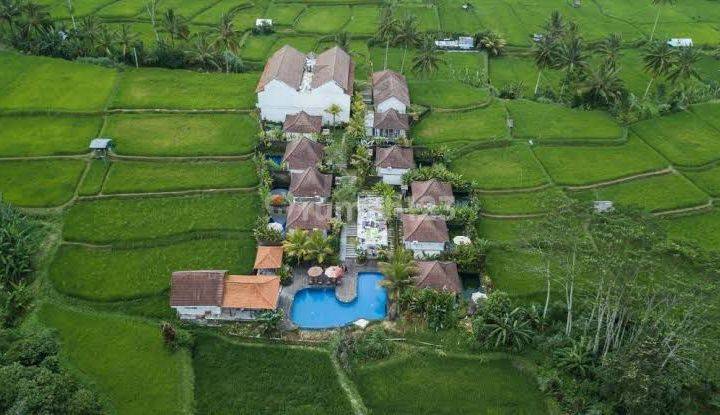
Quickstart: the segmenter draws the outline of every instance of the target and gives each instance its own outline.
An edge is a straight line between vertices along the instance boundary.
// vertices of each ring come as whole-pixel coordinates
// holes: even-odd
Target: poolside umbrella
[[[332,267],[328,267],[325,271],[325,275],[331,279],[335,279],[342,276],[343,272],[342,268],[338,266],[330,266]]]
[[[318,266],[314,266],[310,268],[309,268],[307,272],[310,277],[316,278],[322,275],[323,271],[324,270],[320,267]]]

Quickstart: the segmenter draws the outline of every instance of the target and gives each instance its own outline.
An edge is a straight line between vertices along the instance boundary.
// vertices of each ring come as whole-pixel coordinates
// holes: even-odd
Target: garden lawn
[[[252,72],[236,74],[214,73],[201,73],[183,70],[154,69],[126,69],[120,77],[119,90],[112,104],[112,108],[155,108],[178,109],[251,109],[255,106],[256,96],[254,91],[260,74]]]
[[[710,168],[696,171],[690,170],[680,172],[688,178],[700,188],[713,197],[720,197],[720,166],[716,165]]]
[[[672,217],[667,219],[662,222],[671,238],[694,240],[701,246],[707,250],[716,251],[720,250],[720,210],[714,209],[710,211],[686,216]]]
[[[232,231],[251,230],[260,207],[256,192],[242,192],[178,197],[108,198],[99,200],[81,201],[71,207],[66,217],[63,234],[65,240],[106,243],[143,240],[193,232]]]
[[[699,166],[720,159],[720,130],[716,129],[692,112],[685,111],[670,115],[646,120],[632,125],[632,129],[649,144],[665,156],[674,164],[682,166]]]
[[[24,207],[50,207],[60,205],[70,200],[73,196],[79,180],[86,166],[85,161],[77,159],[71,160],[44,160],[22,161],[0,161],[0,192],[3,200]]]
[[[353,376],[363,400],[372,413],[405,415],[416,414],[547,414],[547,409],[543,395],[538,389],[532,374],[523,372],[510,360],[499,358],[483,359],[477,358],[444,357],[431,353],[424,353],[402,359],[360,367]]]
[[[71,296],[98,301],[111,301],[124,300],[155,295],[165,292],[169,288],[170,276],[173,271],[191,269],[226,269],[235,274],[249,274],[252,270],[255,253],[255,241],[250,233],[242,233],[240,239],[200,239],[147,248],[121,249],[96,249],[73,245],[62,245],[51,266],[50,277],[56,289]]]
[[[75,154],[82,154],[87,153],[90,140],[98,135],[102,121],[101,117],[79,116],[39,116],[0,116],[0,156],[5,157],[47,156],[52,155]]]
[[[525,96],[530,97],[534,95],[534,91],[539,71],[534,62],[531,56],[517,56],[510,55],[501,57],[489,59],[489,78],[493,86],[498,90],[502,89],[505,85],[518,81],[522,82],[524,87],[523,90]],[[561,73],[555,70],[549,69],[544,69],[542,73],[539,86],[539,91],[546,89],[554,89],[558,84],[562,77]]]
[[[138,193],[208,189],[248,188],[257,184],[254,163],[250,160],[245,161],[214,161],[180,162],[145,162],[133,161],[113,163],[108,173],[103,190],[105,194],[124,193]]]
[[[119,114],[108,116],[104,130],[105,135],[115,140],[114,151],[120,154],[129,155],[162,156],[208,156],[249,154],[254,150],[259,130],[258,122],[253,116],[242,114]]]
[[[508,110],[514,121],[513,137],[526,138],[536,140],[566,140],[570,141],[583,140],[616,140],[622,138],[623,133],[622,129],[612,118],[608,113],[600,111],[588,111],[571,109],[557,104],[546,104],[522,100],[514,100],[507,103]]]
[[[120,315],[84,312],[51,304],[43,304],[38,311],[39,319],[46,325],[58,331],[61,344],[60,359],[90,382],[113,407],[109,413],[128,414],[191,414],[193,406],[193,376],[189,354],[185,351],[171,352],[164,344],[157,324]]]
[[[533,147],[534,152],[555,182],[562,185],[584,185],[611,180],[662,169],[668,167],[668,162],[654,150],[634,135],[630,133],[628,143],[618,146],[589,146],[585,147],[573,146],[539,146]]]
[[[505,109],[501,102],[497,102],[485,108],[460,112],[434,112],[424,118],[418,123],[414,125],[412,131],[416,144],[433,146],[451,142],[481,142],[499,140],[507,137]]]
[[[105,159],[93,159],[91,162],[90,167],[78,189],[78,194],[81,196],[96,195],[100,192],[108,170],[110,166],[110,162]]]
[[[21,55],[14,53],[0,51],[0,82],[0,109],[11,110],[93,111],[99,111],[105,108],[117,76],[117,71],[96,65],[82,64],[59,59]]]
[[[473,87],[460,81],[450,80],[431,80],[427,81],[417,80],[410,80],[409,86],[412,102],[426,106],[440,108],[461,108],[483,103],[488,102],[490,95],[486,89]]]
[[[503,189],[536,187],[548,183],[548,178],[528,147],[523,145],[513,145],[504,147],[471,151],[453,160],[451,166],[452,170],[463,175],[465,179],[472,181],[474,185],[482,189]]]
[[[506,193],[488,193],[480,194],[480,198],[482,209],[486,213],[507,215],[514,214],[527,214],[540,213],[545,211],[548,204],[553,196],[557,196],[563,193],[557,189],[553,188],[551,189],[543,190],[532,192]]]
[[[510,248],[506,249],[493,249],[489,251],[486,260],[487,274],[491,278],[496,289],[501,290],[514,297],[519,297],[531,301],[544,299],[545,295],[546,285],[544,278],[544,265],[539,256],[519,248]]]
[[[195,378],[196,413],[217,415],[226,414],[240,415],[287,414],[311,414],[322,415],[349,414],[353,412],[345,393],[339,385],[337,375],[326,352],[315,350],[259,344],[237,344],[212,335],[199,334],[193,362]]]
[[[708,195],[699,189],[691,182],[683,176],[676,174],[666,174],[668,175],[657,176],[624,182],[619,184],[587,190],[580,192],[571,192],[570,195],[586,201],[603,200],[609,200],[621,205],[633,205],[651,211],[662,211],[697,206],[708,202]]]
[[[497,219],[482,217],[479,222],[476,228],[478,232],[479,237],[487,240],[505,242],[511,243],[522,239],[525,234],[526,229],[532,226],[533,222],[531,219]]]
[[[352,11],[349,6],[310,6],[303,12],[298,21],[295,28],[298,32],[328,34],[334,34],[341,30],[350,20]]]
[[[361,5],[357,6],[352,6],[352,14],[351,19],[344,29],[347,32],[352,35],[374,35],[377,29],[378,25],[380,9],[377,5]]]

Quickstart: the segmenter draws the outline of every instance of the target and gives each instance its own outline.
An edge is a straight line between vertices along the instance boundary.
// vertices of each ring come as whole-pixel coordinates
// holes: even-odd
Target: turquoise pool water
[[[295,296],[291,311],[291,319],[298,327],[313,329],[332,328],[345,326],[361,318],[369,320],[380,320],[386,317],[387,291],[377,283],[384,278],[381,273],[359,273],[357,298],[351,303],[343,303],[336,298],[334,288],[325,288],[321,289],[311,288],[301,290]]]

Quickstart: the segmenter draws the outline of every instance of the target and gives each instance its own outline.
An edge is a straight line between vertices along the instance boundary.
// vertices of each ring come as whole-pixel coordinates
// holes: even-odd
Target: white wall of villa
[[[222,308],[218,306],[173,306],[172,308],[177,312],[180,319],[195,319],[207,317],[218,317],[222,312]]]
[[[387,111],[390,109],[394,109],[401,113],[406,113],[406,105],[399,100],[395,97],[391,97],[379,103],[376,103],[375,108],[376,106],[376,112],[382,113]]]
[[[402,177],[409,169],[384,168],[377,167],[377,175],[382,177],[383,182],[387,184],[394,185],[402,185]]]
[[[405,241],[404,244],[405,248],[413,251],[414,257],[417,259],[421,259],[425,257],[430,256],[441,254],[445,249],[446,246],[444,242],[429,242],[409,241]]]
[[[323,124],[328,125],[332,124],[334,118],[325,110],[336,103],[342,110],[335,118],[336,123],[344,123],[349,121],[351,101],[351,96],[345,93],[343,89],[334,82],[328,82],[316,88],[297,90],[278,80],[274,79],[265,85],[263,90],[258,93],[258,102],[257,106],[260,110],[262,119],[268,121],[282,123],[287,115],[294,114],[304,111],[311,115],[323,117]]]

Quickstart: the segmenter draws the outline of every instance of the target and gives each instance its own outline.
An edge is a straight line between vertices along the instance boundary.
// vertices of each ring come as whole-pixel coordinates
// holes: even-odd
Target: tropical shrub
[[[433,289],[408,289],[402,294],[401,299],[404,310],[423,319],[432,330],[437,331],[452,328],[457,324],[458,319],[455,294],[451,292],[438,291]]]
[[[351,371],[354,366],[359,364],[386,359],[391,356],[394,350],[394,346],[393,342],[389,340],[387,333],[380,327],[375,327],[363,332],[344,331],[341,335],[335,337],[331,343],[333,352],[345,370]]]
[[[15,208],[7,203],[0,202],[0,286],[7,287],[11,284],[17,284],[28,279],[34,268],[34,256],[38,245],[37,230],[37,225]]]
[[[264,335],[269,337],[276,333],[277,333],[284,318],[284,312],[281,308],[276,310],[269,310],[262,312],[258,318],[258,326],[263,334]]]

